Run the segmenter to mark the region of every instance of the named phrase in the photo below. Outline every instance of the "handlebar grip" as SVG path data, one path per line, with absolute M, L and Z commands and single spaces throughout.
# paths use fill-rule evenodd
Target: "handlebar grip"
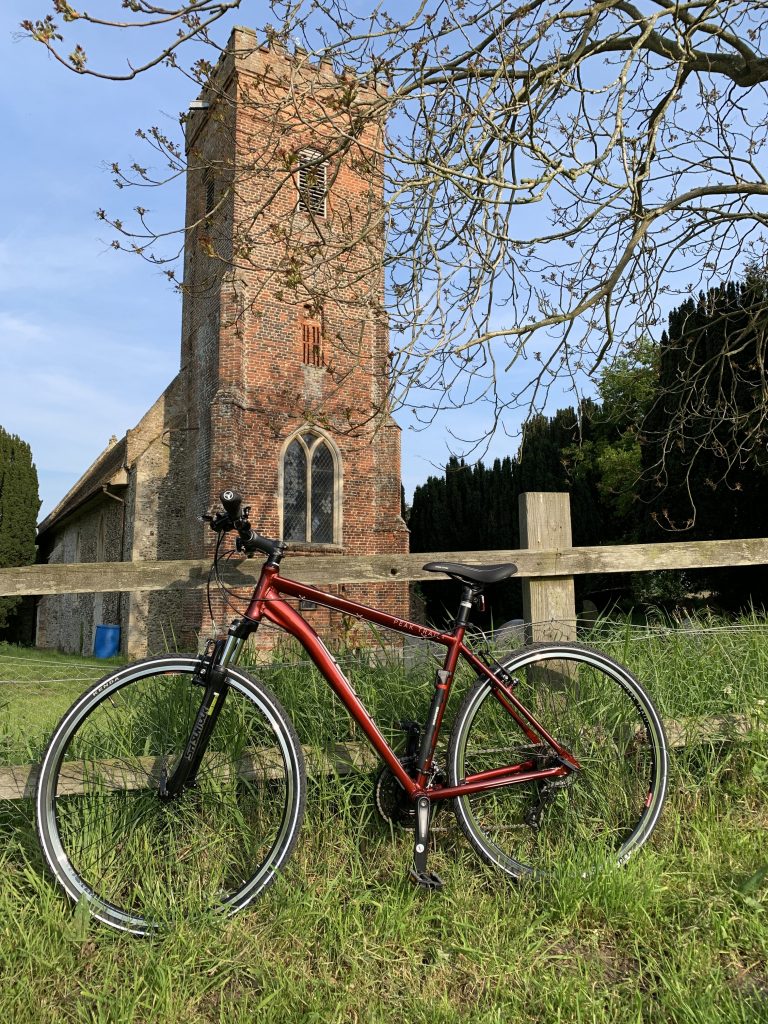
M 225 489 L 220 496 L 220 500 L 223 507 L 229 516 L 233 523 L 238 518 L 243 499 L 241 495 L 236 491 L 232 489 Z

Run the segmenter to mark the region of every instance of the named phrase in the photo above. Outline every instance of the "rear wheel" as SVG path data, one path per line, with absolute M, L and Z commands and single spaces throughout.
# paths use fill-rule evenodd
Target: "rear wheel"
M 180 914 L 215 909 L 231 914 L 248 904 L 271 884 L 292 851 L 302 819 L 306 794 L 303 754 L 293 727 L 276 698 L 264 687 L 237 669 L 228 669 L 221 709 L 193 786 L 174 799 L 162 799 L 161 792 L 187 742 L 205 690 L 193 677 L 197 658 L 169 656 L 142 661 L 105 677 L 78 700 L 54 731 L 41 767 L 37 798 L 38 830 L 45 858 L 59 883 L 72 899 L 85 901 L 94 917 L 116 928 L 140 934 L 155 930 Z
M 506 786 L 454 800 L 458 821 L 473 847 L 485 861 L 515 877 L 554 872 L 589 874 L 609 864 L 621 864 L 648 839 L 658 819 L 666 791 L 668 759 L 663 727 L 651 700 L 629 671 L 603 654 L 577 644 L 541 644 L 522 649 L 501 662 L 518 698 L 547 732 L 578 759 L 582 769 L 565 776 Z M 514 765 L 524 765 L 527 771 L 560 765 L 549 746 L 531 740 L 497 699 L 488 681 L 480 679 L 465 697 L 457 714 L 449 746 L 448 763 L 450 785 L 458 785 L 470 775 Z

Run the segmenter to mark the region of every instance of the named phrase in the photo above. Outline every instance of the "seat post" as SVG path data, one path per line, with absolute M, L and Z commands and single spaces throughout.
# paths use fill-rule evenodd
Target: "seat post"
M 461 600 L 454 624 L 454 628 L 463 627 L 467 625 L 469 614 L 473 604 L 475 595 L 482 592 L 482 587 L 475 587 L 465 584 L 462 589 Z

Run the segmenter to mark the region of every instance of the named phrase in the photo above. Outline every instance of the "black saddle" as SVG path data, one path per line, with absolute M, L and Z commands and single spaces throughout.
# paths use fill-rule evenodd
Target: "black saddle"
M 443 573 L 454 579 L 458 580 L 469 585 L 481 585 L 500 582 L 516 574 L 517 566 L 513 563 L 507 563 L 477 566 L 450 562 L 431 562 L 423 566 L 424 571 Z

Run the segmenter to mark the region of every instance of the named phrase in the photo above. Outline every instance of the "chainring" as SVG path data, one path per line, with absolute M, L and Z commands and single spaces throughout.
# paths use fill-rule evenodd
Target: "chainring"
M 384 822 L 404 829 L 413 830 L 415 826 L 416 807 L 387 765 L 383 765 L 377 774 L 374 785 L 374 803 L 376 811 Z M 415 775 L 416 767 L 416 757 L 412 755 L 399 758 L 401 764 L 409 775 Z M 443 784 L 446 779 L 445 771 L 436 767 L 432 774 L 432 780 Z M 431 807 L 431 817 L 433 818 L 441 806 L 440 802 L 432 802 Z
M 395 776 L 387 765 L 383 765 L 377 774 L 374 785 L 374 806 L 381 819 L 387 824 L 406 829 L 413 829 L 415 821 L 415 806 L 408 796 Z M 406 771 L 410 774 L 414 767 L 414 757 L 404 757 L 399 759 Z

